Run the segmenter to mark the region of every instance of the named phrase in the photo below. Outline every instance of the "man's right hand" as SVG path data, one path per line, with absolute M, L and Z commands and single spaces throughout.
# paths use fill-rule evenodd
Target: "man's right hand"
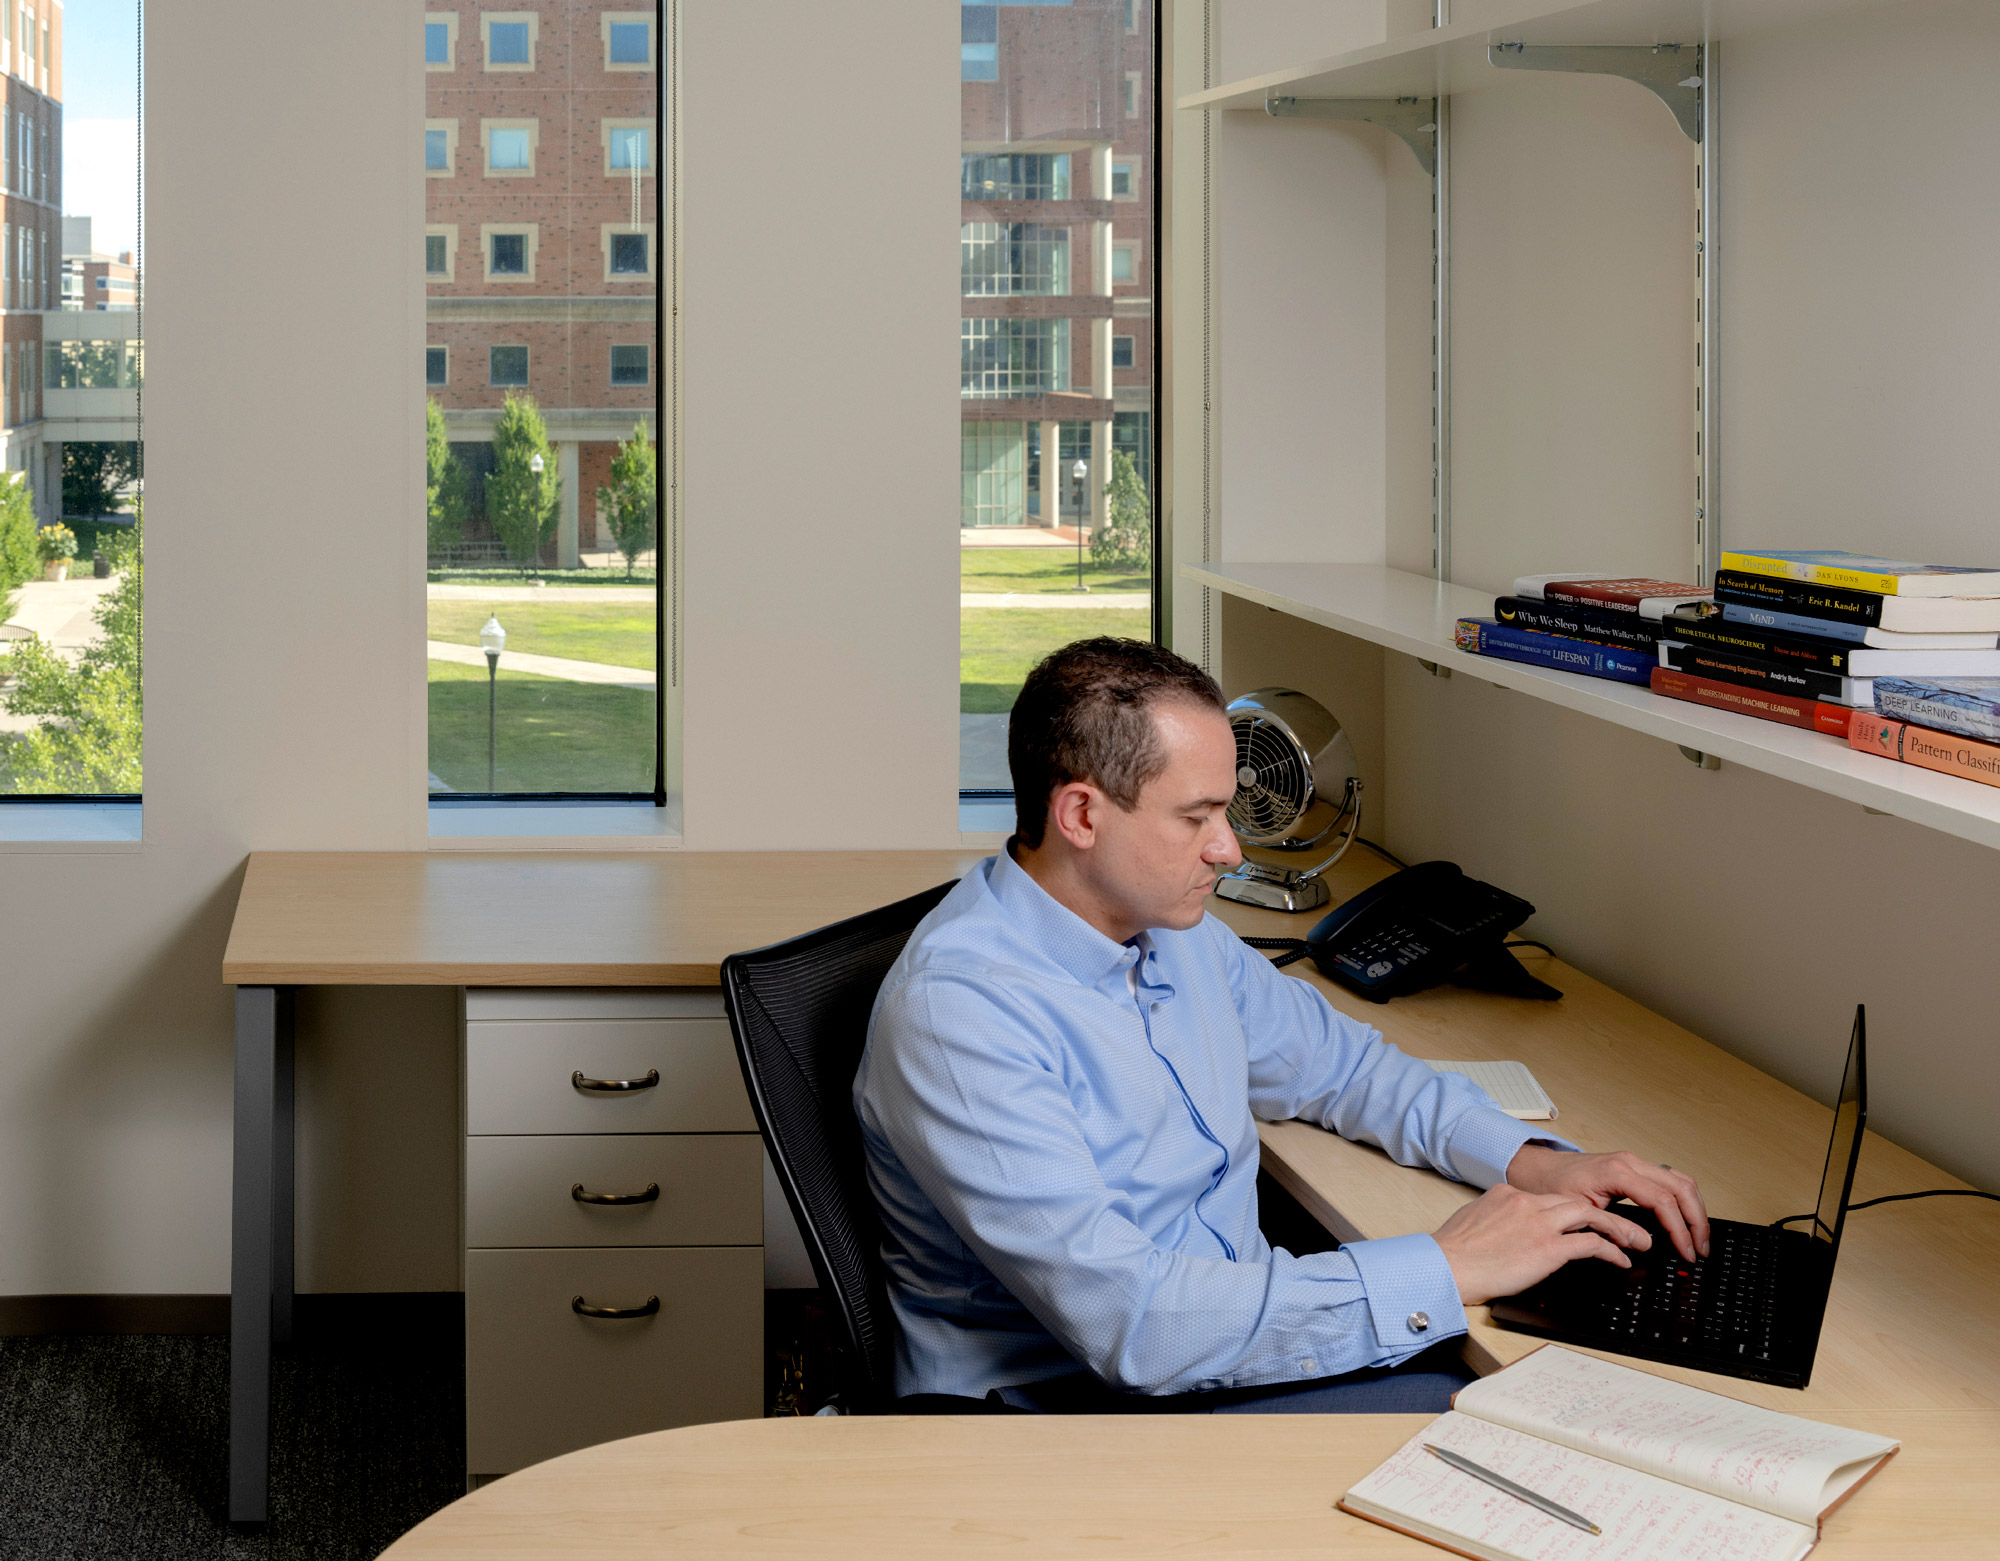
M 1622 1249 L 1646 1250 L 1652 1243 L 1646 1230 L 1575 1195 L 1527 1193 L 1503 1182 L 1456 1211 L 1433 1235 L 1453 1272 L 1463 1304 L 1470 1305 L 1521 1292 L 1575 1258 L 1596 1257 L 1625 1268 L 1632 1265 Z

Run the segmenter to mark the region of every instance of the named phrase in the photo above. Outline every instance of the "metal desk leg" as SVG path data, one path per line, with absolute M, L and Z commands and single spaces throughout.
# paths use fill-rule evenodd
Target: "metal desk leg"
M 272 1343 L 275 1323 L 289 1333 L 291 1308 L 293 991 L 287 987 L 239 987 L 236 991 L 231 1308 L 229 1519 L 235 1523 L 262 1523 L 268 1518 Z

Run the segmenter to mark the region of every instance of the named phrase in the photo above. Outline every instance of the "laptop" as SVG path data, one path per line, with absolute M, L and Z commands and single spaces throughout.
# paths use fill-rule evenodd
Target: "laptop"
M 1525 1293 L 1491 1302 L 1491 1316 L 1503 1327 L 1555 1340 L 1721 1374 L 1803 1389 L 1810 1379 L 1866 1121 L 1865 1010 L 1858 1006 L 1816 1207 L 1808 1230 L 1784 1229 L 1711 1219 L 1711 1255 L 1693 1263 L 1682 1261 L 1651 1213 L 1620 1202 L 1613 1211 L 1648 1230 L 1654 1243 L 1648 1252 L 1628 1252 L 1633 1267 L 1623 1270 L 1596 1258 L 1574 1260 Z

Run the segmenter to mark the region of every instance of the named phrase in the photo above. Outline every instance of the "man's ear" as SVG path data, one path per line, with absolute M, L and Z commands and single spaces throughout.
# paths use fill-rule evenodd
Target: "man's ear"
M 1057 788 L 1051 796 L 1048 814 L 1048 828 L 1062 837 L 1071 848 L 1088 851 L 1094 844 L 1098 811 L 1106 802 L 1096 788 L 1083 781 L 1074 781 Z

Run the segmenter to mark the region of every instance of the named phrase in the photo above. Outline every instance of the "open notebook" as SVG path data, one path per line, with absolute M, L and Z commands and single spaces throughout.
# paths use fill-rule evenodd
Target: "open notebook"
M 1460 1391 L 1447 1411 L 1342 1497 L 1341 1509 L 1481 1561 L 1793 1561 L 1814 1549 L 1820 1520 L 1898 1449 L 1893 1440 L 1772 1411 L 1551 1345 Z M 1603 1534 L 1594 1537 L 1457 1470 L 1423 1450 L 1426 1442 L 1447 1448 L 1597 1523 Z
M 1517 1119 L 1536 1121 L 1557 1119 L 1558 1110 L 1525 1064 L 1517 1061 L 1445 1061 L 1419 1059 L 1435 1071 L 1461 1074 L 1491 1097 L 1498 1108 Z

